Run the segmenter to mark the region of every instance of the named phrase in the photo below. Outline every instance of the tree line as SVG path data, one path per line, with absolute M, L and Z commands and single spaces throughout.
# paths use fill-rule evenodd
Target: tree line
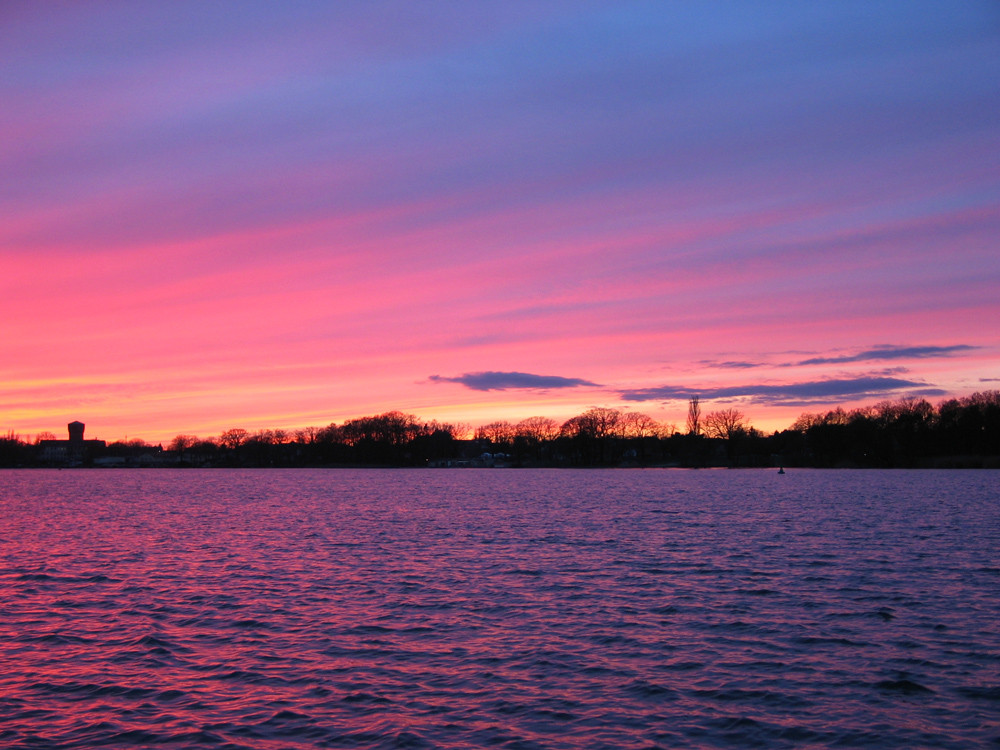
M 339 424 L 293 430 L 232 428 L 211 439 L 179 434 L 164 448 L 137 440 L 116 442 L 84 458 L 83 464 L 202 466 L 631 466 L 763 466 L 872 467 L 977 466 L 1000 467 L 1000 391 L 987 391 L 945 401 L 935 407 L 923 399 L 905 398 L 848 410 L 838 407 L 825 413 L 803 413 L 790 428 L 767 435 L 755 429 L 741 410 L 729 408 L 703 413 L 698 397 L 690 399 L 685 429 L 638 412 L 596 406 L 563 422 L 539 415 L 514 422 L 499 420 L 474 428 L 467 425 L 443 423 L 396 411 L 351 419 Z M 11 432 L 0 439 L 0 466 L 45 466 L 38 438 L 32 445 Z

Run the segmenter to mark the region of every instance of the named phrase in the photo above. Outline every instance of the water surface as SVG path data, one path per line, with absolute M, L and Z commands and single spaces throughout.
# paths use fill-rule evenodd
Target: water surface
M 13 748 L 166 747 L 218 748 L 411 747 L 415 748 L 892 747 L 969 747 L 1000 743 L 1000 485 L 997 471 L 822 471 L 494 470 L 82 471 L 0 471 L 0 747 Z

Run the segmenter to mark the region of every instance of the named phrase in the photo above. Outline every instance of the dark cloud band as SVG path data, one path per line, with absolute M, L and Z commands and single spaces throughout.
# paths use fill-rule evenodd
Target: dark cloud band
M 570 388 L 584 386 L 596 387 L 598 384 L 579 378 L 573 378 L 517 372 L 486 371 L 482 372 L 467 373 L 454 377 L 435 375 L 430 376 L 429 380 L 433 382 L 444 382 L 457 383 L 473 390 L 482 391 L 516 389 L 551 389 Z
M 865 361 L 870 361 L 904 359 L 918 359 L 950 356 L 955 354 L 974 350 L 978 347 L 967 345 L 952 345 L 950 346 L 925 346 L 911 347 L 893 346 L 879 347 L 854 354 L 834 357 L 818 357 L 806 359 L 795 363 L 799 365 L 833 364 Z
M 621 391 L 621 398 L 626 401 L 684 400 L 697 396 L 704 399 L 718 399 L 743 397 L 770 403 L 796 403 L 840 397 L 855 397 L 874 396 L 906 389 L 919 389 L 920 395 L 943 395 L 945 391 L 931 387 L 925 383 L 889 377 L 861 377 L 848 379 L 834 379 L 775 385 L 762 384 L 737 386 L 711 389 L 698 389 L 686 387 L 667 386 Z

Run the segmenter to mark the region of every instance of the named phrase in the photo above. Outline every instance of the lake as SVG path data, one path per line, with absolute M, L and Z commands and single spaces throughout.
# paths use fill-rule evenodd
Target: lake
M 0 746 L 7 748 L 395 748 L 968 747 L 1000 743 L 1000 471 L 650 470 L 417 470 L 29 470 L 0 472 Z

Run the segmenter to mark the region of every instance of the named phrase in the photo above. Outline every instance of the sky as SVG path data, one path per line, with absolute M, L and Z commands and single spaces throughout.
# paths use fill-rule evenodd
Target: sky
M 689 398 L 699 395 L 702 412 L 738 407 L 763 431 L 787 428 L 800 414 L 914 396 L 933 402 L 1000 387 L 1000 6 L 995 2 L 590 2 L 161 2 L 3 3 L 0 12 L 0 431 L 28 437 L 84 420 L 88 438 L 166 441 L 181 433 L 210 437 L 232 427 L 293 429 L 393 410 L 470 425 L 542 415 L 564 420 L 595 405 L 640 412 L 683 428 Z

